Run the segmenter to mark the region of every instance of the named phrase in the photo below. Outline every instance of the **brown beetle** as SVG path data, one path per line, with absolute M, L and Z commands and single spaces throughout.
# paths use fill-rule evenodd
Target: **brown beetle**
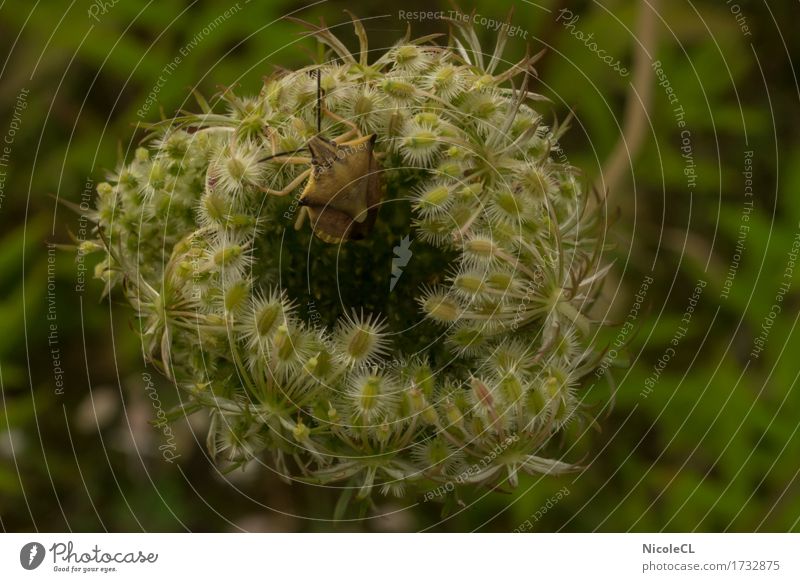
M 304 172 L 282 190 L 265 189 L 270 195 L 283 196 L 295 190 L 307 178 L 306 185 L 298 200 L 301 210 L 294 227 L 299 230 L 308 215 L 313 233 L 323 241 L 334 244 L 349 240 L 358 240 L 366 238 L 374 226 L 383 196 L 381 169 L 374 151 L 377 134 L 360 136 L 357 127 L 350 122 L 330 112 L 325 113 L 349 125 L 351 129 L 341 136 L 330 140 L 318 134 L 321 129 L 322 97 L 320 87 L 320 74 L 317 70 L 317 124 L 318 135 L 311 138 L 305 147 L 311 154 L 311 158 L 284 158 L 289 163 L 310 163 L 312 167 Z M 277 154 L 269 158 L 276 158 L 287 154 Z

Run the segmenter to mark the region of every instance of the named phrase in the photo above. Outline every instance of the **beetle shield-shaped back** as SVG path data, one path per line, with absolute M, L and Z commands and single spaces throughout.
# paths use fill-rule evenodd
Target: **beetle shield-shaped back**
M 372 134 L 340 145 L 320 136 L 311 138 L 308 145 L 312 158 L 313 171 L 299 200 L 300 204 L 306 208 L 314 234 L 325 242 L 338 243 L 347 240 L 359 240 L 368 236 L 376 220 L 382 195 L 381 169 L 373 153 L 376 135 Z

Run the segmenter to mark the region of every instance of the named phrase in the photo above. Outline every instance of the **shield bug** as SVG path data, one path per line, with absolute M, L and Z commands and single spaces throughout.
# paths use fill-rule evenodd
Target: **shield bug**
M 324 113 L 350 126 L 349 131 L 331 140 L 321 135 L 321 122 L 323 111 L 319 69 L 317 75 L 317 134 L 300 151 L 306 149 L 310 152 L 310 157 L 283 157 L 284 162 L 310 164 L 311 168 L 303 172 L 282 190 L 263 189 L 268 193 L 277 196 L 284 196 L 295 190 L 305 181 L 305 186 L 299 198 L 300 213 L 295 224 L 296 229 L 300 229 L 307 217 L 310 221 L 313 233 L 323 241 L 334 244 L 349 240 L 358 240 L 366 238 L 373 228 L 383 196 L 383 186 L 380 167 L 374 149 L 377 134 L 362 136 L 355 124 L 328 111 Z M 280 158 L 294 152 L 272 155 L 268 159 Z

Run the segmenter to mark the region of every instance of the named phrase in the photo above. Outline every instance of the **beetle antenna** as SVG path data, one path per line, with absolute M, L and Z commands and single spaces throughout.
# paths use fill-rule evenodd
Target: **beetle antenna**
M 318 134 L 322 133 L 321 132 L 321 110 L 322 104 L 321 81 L 321 70 L 317 68 L 317 126 Z
M 322 105 L 321 76 L 321 69 L 316 69 L 317 83 L 317 129 L 319 135 L 321 133 Z M 308 149 L 307 145 L 293 150 L 274 154 L 261 159 L 260 161 L 267 161 L 274 158 L 296 153 Z
M 301 151 L 308 149 L 307 145 L 293 150 L 287 151 L 274 154 L 260 159 L 261 162 L 270 160 L 271 159 L 287 155 L 294 154 Z

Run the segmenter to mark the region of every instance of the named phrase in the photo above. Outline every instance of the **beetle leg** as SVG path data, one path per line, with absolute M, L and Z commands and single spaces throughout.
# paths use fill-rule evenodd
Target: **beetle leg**
M 358 147 L 370 142 L 375 138 L 375 134 L 371 134 L 373 135 L 361 136 L 347 141 L 337 142 L 337 145 L 341 146 L 350 147 Z
M 294 225 L 295 230 L 299 230 L 303 226 L 306 217 L 308 213 L 308 208 L 305 206 L 300 206 L 299 213 Z
M 355 123 L 350 120 L 338 115 L 327 109 L 324 109 L 324 113 L 333 119 L 337 121 L 345 124 L 350 127 L 352 132 L 359 133 L 359 129 Z
M 336 137 L 331 140 L 338 145 L 346 145 L 350 141 L 354 141 L 354 138 L 358 139 L 359 133 L 355 130 L 350 129 L 345 133 Z
M 279 190 L 275 190 L 262 187 L 261 190 L 271 195 L 281 197 L 289 194 L 303 183 L 307 179 L 311 172 L 311 168 L 303 172 L 283 189 Z
M 269 157 L 260 161 L 267 161 L 278 162 L 286 164 L 302 165 L 306 165 L 311 164 L 312 160 L 310 157 L 298 156 L 282 156 L 278 155 L 280 156 Z

